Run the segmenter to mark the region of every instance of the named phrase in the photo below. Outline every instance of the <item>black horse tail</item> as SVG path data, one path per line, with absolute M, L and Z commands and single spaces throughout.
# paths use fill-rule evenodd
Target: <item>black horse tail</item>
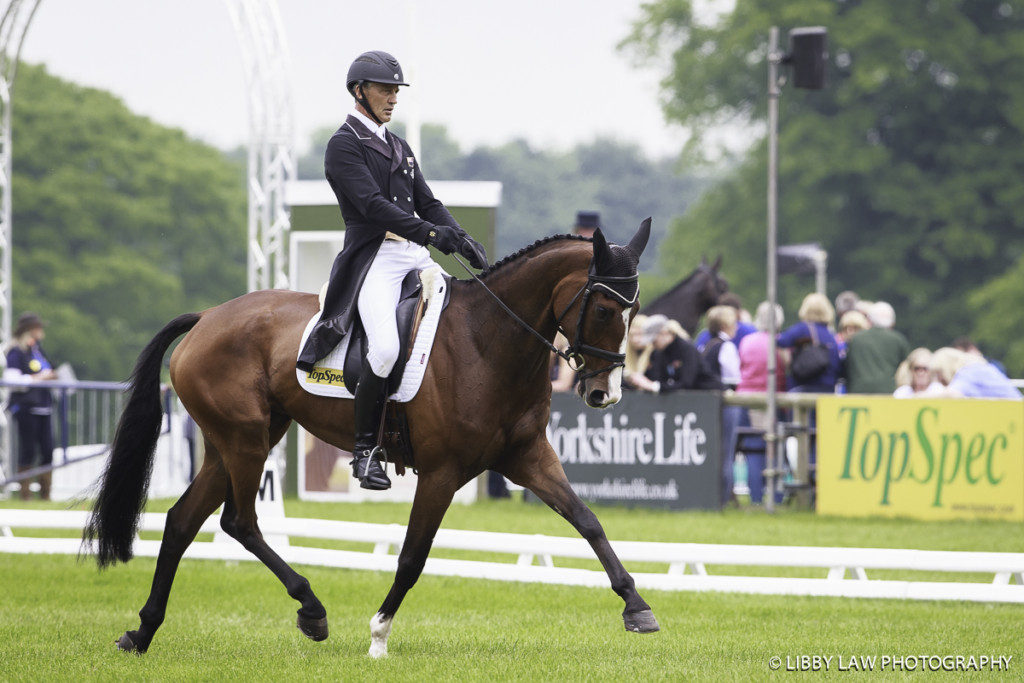
M 166 325 L 149 343 L 140 354 L 128 384 L 129 398 L 120 418 L 111 448 L 111 454 L 101 479 L 101 486 L 83 535 L 84 547 L 98 540 L 97 561 L 101 569 L 117 562 L 126 562 L 133 557 L 133 544 L 142 511 L 145 505 L 163 413 L 160 394 L 160 380 L 163 357 L 174 340 L 194 327 L 201 317 L 196 312 L 179 316 Z

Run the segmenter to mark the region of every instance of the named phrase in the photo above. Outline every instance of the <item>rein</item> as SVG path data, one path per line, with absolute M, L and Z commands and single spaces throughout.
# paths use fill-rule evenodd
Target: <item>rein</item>
M 556 320 L 557 328 L 568 339 L 562 324 L 564 317 L 582 295 L 581 312 L 577 322 L 575 338 L 565 352 L 559 349 L 511 310 L 456 254 L 451 255 L 466 271 L 499 305 L 516 322 L 535 337 L 551 351 L 565 360 L 571 369 L 579 374 L 580 381 L 608 372 L 625 365 L 625 355 L 589 345 L 582 341 L 582 336 L 586 307 L 595 285 L 602 287 L 627 304 L 636 303 L 627 301 L 608 287 L 606 283 L 636 282 L 638 275 L 621 277 L 589 275 L 587 280 Z M 612 362 L 609 366 L 586 373 L 581 373 L 586 363 L 584 353 Z

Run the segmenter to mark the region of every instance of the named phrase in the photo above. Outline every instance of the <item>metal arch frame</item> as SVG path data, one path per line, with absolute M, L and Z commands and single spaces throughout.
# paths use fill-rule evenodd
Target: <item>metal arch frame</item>
M 285 184 L 296 177 L 293 143 L 293 116 L 289 73 L 290 59 L 276 0 L 225 0 L 242 51 L 249 102 L 250 138 L 248 161 L 248 253 L 247 290 L 289 286 L 287 251 L 290 215 L 285 199 Z M 9 0 L 0 19 L 0 339 L 9 340 L 12 325 L 12 165 L 11 96 L 22 43 L 41 0 Z
M 11 0 L 0 18 L 0 338 L 6 342 L 10 337 L 12 326 L 12 297 L 13 291 L 12 250 L 13 246 L 12 215 L 12 115 L 11 111 L 12 95 L 18 61 L 25 36 L 39 4 L 39 0 Z
M 276 0 L 226 0 L 242 53 L 249 101 L 250 139 L 248 154 L 248 291 L 270 288 L 288 288 L 290 283 L 287 253 L 290 224 L 290 212 L 285 199 L 285 184 L 296 177 L 293 137 L 294 130 L 290 79 L 290 57 Z
M 5 343 L 10 339 L 12 330 L 13 282 L 12 251 L 13 247 L 12 206 L 13 159 L 12 154 L 12 95 L 18 61 L 24 39 L 38 6 L 39 0 L 9 0 L 0 17 L 0 339 Z M 8 477 L 16 468 L 11 446 L 12 442 L 10 425 L 5 412 L 0 411 L 0 468 Z M 0 497 L 4 497 L 6 492 L 0 489 Z
M 250 139 L 248 154 L 248 203 L 247 290 L 289 286 L 287 251 L 290 215 L 285 199 L 285 184 L 296 177 L 293 143 L 292 99 L 289 77 L 290 59 L 276 0 L 225 0 L 242 52 L 249 103 Z M 0 16 L 0 340 L 9 340 L 12 327 L 13 283 L 12 252 L 12 136 L 11 95 L 23 41 L 41 0 L 8 0 Z M 3 427 L 0 431 L 0 467 L 11 464 L 10 430 Z

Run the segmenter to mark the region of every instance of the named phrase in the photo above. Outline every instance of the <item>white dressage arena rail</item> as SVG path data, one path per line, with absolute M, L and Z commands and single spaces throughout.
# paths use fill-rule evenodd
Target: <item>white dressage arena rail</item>
M 667 573 L 632 573 L 638 587 L 661 590 L 716 591 L 767 594 L 1024 603 L 1024 553 L 905 550 L 901 549 L 734 545 L 613 541 L 612 545 L 622 561 L 668 563 Z M 432 547 L 515 555 L 514 563 L 429 558 L 423 573 L 493 580 L 608 587 L 608 578 L 602 571 L 554 566 L 554 557 L 596 559 L 591 547 L 583 538 L 440 529 Z M 261 520 L 260 527 L 267 534 L 375 544 L 372 553 L 296 546 L 276 548 L 289 563 L 394 572 L 398 557 L 390 551 L 401 547 L 406 527 L 396 524 L 376 524 L 286 517 Z M 82 542 L 77 538 L 43 538 L 15 535 L 14 530 L 51 529 L 81 530 L 87 521 L 87 512 L 0 509 L 0 553 L 78 554 Z M 707 564 L 761 567 L 798 567 L 827 569 L 827 578 L 809 578 L 709 575 Z M 993 573 L 993 582 L 946 582 L 867 579 L 867 570 Z M 194 542 L 184 556 L 193 559 L 256 560 L 238 544 L 221 542 Z M 139 530 L 160 532 L 164 529 L 165 514 L 145 513 Z M 156 557 L 160 541 L 136 540 L 135 555 Z M 219 531 L 218 520 L 211 517 L 202 528 L 203 533 Z

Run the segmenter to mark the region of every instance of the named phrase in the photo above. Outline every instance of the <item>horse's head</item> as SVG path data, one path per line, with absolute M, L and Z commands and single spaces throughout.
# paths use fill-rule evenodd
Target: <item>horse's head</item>
M 582 276 L 576 278 L 559 292 L 555 300 L 555 310 L 560 312 L 559 321 L 570 343 L 569 350 L 581 377 L 576 390 L 590 407 L 606 408 L 621 399 L 622 372 L 630 322 L 638 309 L 639 290 L 637 269 L 640 257 L 649 239 L 651 221 L 648 217 L 627 246 L 609 244 L 598 228 L 593 237 L 593 254 L 585 282 L 581 284 Z
M 719 296 L 728 291 L 728 282 L 718 273 L 722 262 L 722 256 L 719 256 L 713 264 L 708 264 L 706 257 L 702 257 L 701 263 L 695 272 L 704 278 L 700 292 L 701 302 L 704 311 L 717 304 Z

